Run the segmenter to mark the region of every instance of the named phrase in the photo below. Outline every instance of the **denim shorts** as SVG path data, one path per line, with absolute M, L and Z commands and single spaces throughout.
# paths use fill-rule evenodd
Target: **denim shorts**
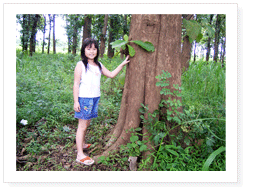
M 78 99 L 80 106 L 80 112 L 75 112 L 75 113 L 74 117 L 79 119 L 90 120 L 90 119 L 98 117 L 98 105 L 100 97 L 92 98 L 85 98 L 79 97 Z

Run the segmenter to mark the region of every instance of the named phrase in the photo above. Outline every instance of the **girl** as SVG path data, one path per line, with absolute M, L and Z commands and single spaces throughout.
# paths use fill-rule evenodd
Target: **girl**
M 89 157 L 84 155 L 83 149 L 88 149 L 92 144 L 85 144 L 85 137 L 86 131 L 90 124 L 92 118 L 98 117 L 98 105 L 100 97 L 100 78 L 102 74 L 109 78 L 114 78 L 122 69 L 125 64 L 129 63 L 128 56 L 126 58 L 115 70 L 111 72 L 104 67 L 99 61 L 98 63 L 99 50 L 97 42 L 94 39 L 88 38 L 84 40 L 81 49 L 81 55 L 82 61 L 78 62 L 75 68 L 74 75 L 74 84 L 73 88 L 74 102 L 75 118 L 78 118 L 78 128 L 76 134 L 77 157 L 76 160 L 78 162 L 86 165 L 90 165 L 95 162 Z

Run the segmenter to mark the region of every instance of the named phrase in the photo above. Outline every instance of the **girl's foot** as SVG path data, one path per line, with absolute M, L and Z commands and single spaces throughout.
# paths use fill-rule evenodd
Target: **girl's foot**
M 84 144 L 83 149 L 89 149 L 90 148 L 92 144 Z
M 95 161 L 88 156 L 83 157 L 85 158 L 79 159 L 77 157 L 76 162 L 86 165 L 92 165 L 94 162 Z

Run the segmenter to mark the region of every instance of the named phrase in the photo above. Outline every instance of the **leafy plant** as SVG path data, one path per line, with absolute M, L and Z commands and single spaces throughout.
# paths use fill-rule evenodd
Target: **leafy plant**
M 145 42 L 144 42 L 140 40 L 133 40 L 129 41 L 127 35 L 124 35 L 123 40 L 117 40 L 113 42 L 109 43 L 112 45 L 112 48 L 115 48 L 119 50 L 121 48 L 127 52 L 126 55 L 128 55 L 129 54 L 132 58 L 135 54 L 135 51 L 133 47 L 128 43 L 132 42 L 136 44 L 145 50 L 149 52 L 154 52 L 155 50 L 155 49 L 152 43 L 147 41 Z M 118 52 L 119 54 L 119 51 Z
M 141 152 L 147 151 L 147 144 L 146 146 L 147 140 L 141 140 L 140 141 L 139 136 L 144 136 L 143 134 L 139 133 L 138 132 L 142 130 L 142 128 L 138 128 L 134 129 L 132 127 L 129 131 L 133 133 L 131 133 L 130 142 L 132 143 L 127 143 L 127 145 L 126 146 L 122 145 L 121 148 L 122 149 L 127 151 L 129 156 L 136 157 L 140 156 Z

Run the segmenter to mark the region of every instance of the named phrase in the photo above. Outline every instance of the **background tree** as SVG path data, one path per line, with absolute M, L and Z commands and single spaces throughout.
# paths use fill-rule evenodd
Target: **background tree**
M 207 50 L 206 55 L 206 60 L 208 63 L 210 54 L 211 46 L 211 40 L 212 34 L 211 33 L 207 33 L 208 38 L 206 50 Z M 213 16 L 215 15 L 211 14 L 209 16 L 209 23 L 210 27 L 211 27 L 213 19 Z
M 53 53 L 56 54 L 56 45 L 55 32 L 55 18 L 56 14 L 53 14 Z
M 92 19 L 92 15 L 90 15 L 86 14 L 85 16 L 84 14 L 83 21 L 83 34 L 82 43 L 86 38 L 91 37 L 91 27 Z
M 143 50 L 134 44 L 131 44 L 136 51 L 136 55 L 132 58 L 130 63 L 127 67 L 124 90 L 122 98 L 119 116 L 116 126 L 110 135 L 112 136 L 109 140 L 106 146 L 107 150 L 102 155 L 108 155 L 108 152 L 117 148 L 122 144 L 126 144 L 129 140 L 132 132 L 125 132 L 131 128 L 136 128 L 140 126 L 140 115 L 139 108 L 141 107 L 141 103 L 148 106 L 150 114 L 159 108 L 159 104 L 162 98 L 160 91 L 161 89 L 156 86 L 157 79 L 154 77 L 161 74 L 163 70 L 171 72 L 172 78 L 171 85 L 176 84 L 180 85 L 181 81 L 181 62 L 180 58 L 181 54 L 181 24 L 182 20 L 181 15 L 132 15 L 129 40 L 137 40 L 148 41 L 152 43 L 156 49 L 154 53 L 149 53 Z M 143 132 L 147 133 L 144 127 Z M 172 90 L 175 89 L 169 86 Z
M 52 18 L 51 14 L 48 14 L 49 24 L 49 28 L 48 41 L 48 47 L 47 54 L 51 53 L 50 52 L 50 48 L 51 34 L 51 29 L 52 25 L 51 27 Z
M 20 36 L 22 49 L 24 51 L 28 51 L 28 47 L 29 48 L 29 52 L 32 57 L 32 53 L 35 52 L 36 44 L 36 35 L 38 31 L 38 30 L 42 30 L 42 26 L 43 18 L 38 14 L 18 14 L 17 16 L 16 14 L 17 22 L 21 24 L 21 29 L 20 34 L 21 32 L 21 38 Z
M 189 36 L 185 34 L 186 30 L 184 28 L 183 33 L 183 40 L 182 51 L 182 55 L 181 59 L 182 61 L 181 66 L 182 70 L 187 70 L 189 66 L 189 62 L 191 58 L 191 52 L 192 44 L 189 39 Z M 194 19 L 194 15 L 193 14 L 189 14 L 187 15 L 183 15 L 183 18 L 187 20 L 190 20 Z
M 83 25 L 82 22 L 82 16 L 77 14 L 68 14 L 70 15 L 65 15 L 66 23 L 66 32 L 68 39 L 68 53 L 73 52 L 71 53 L 75 55 L 78 47 L 79 45 L 80 37 L 79 35 L 81 31 Z
M 216 20 L 215 33 L 214 48 L 214 54 L 213 59 L 216 63 L 217 62 L 218 56 L 219 41 L 220 33 L 221 18 L 220 14 L 217 14 L 216 16 Z
M 42 53 L 44 53 L 45 41 L 46 25 L 47 21 L 46 23 L 46 16 L 47 15 L 43 14 L 44 21 L 43 34 L 42 47 Z
M 122 38 L 122 33 L 120 33 L 120 32 L 122 28 L 121 21 L 122 23 L 122 15 L 120 16 L 115 15 L 113 14 L 114 15 L 109 15 L 109 30 L 108 28 L 109 33 L 108 44 L 108 50 L 107 55 L 110 59 L 111 58 L 114 56 L 114 50 L 111 45 L 110 43 L 116 40 L 117 39 Z
M 105 51 L 105 47 L 106 35 L 108 20 L 108 14 L 105 14 L 104 17 L 104 25 L 102 29 L 101 37 L 100 42 L 100 58 L 104 58 L 103 57 Z

